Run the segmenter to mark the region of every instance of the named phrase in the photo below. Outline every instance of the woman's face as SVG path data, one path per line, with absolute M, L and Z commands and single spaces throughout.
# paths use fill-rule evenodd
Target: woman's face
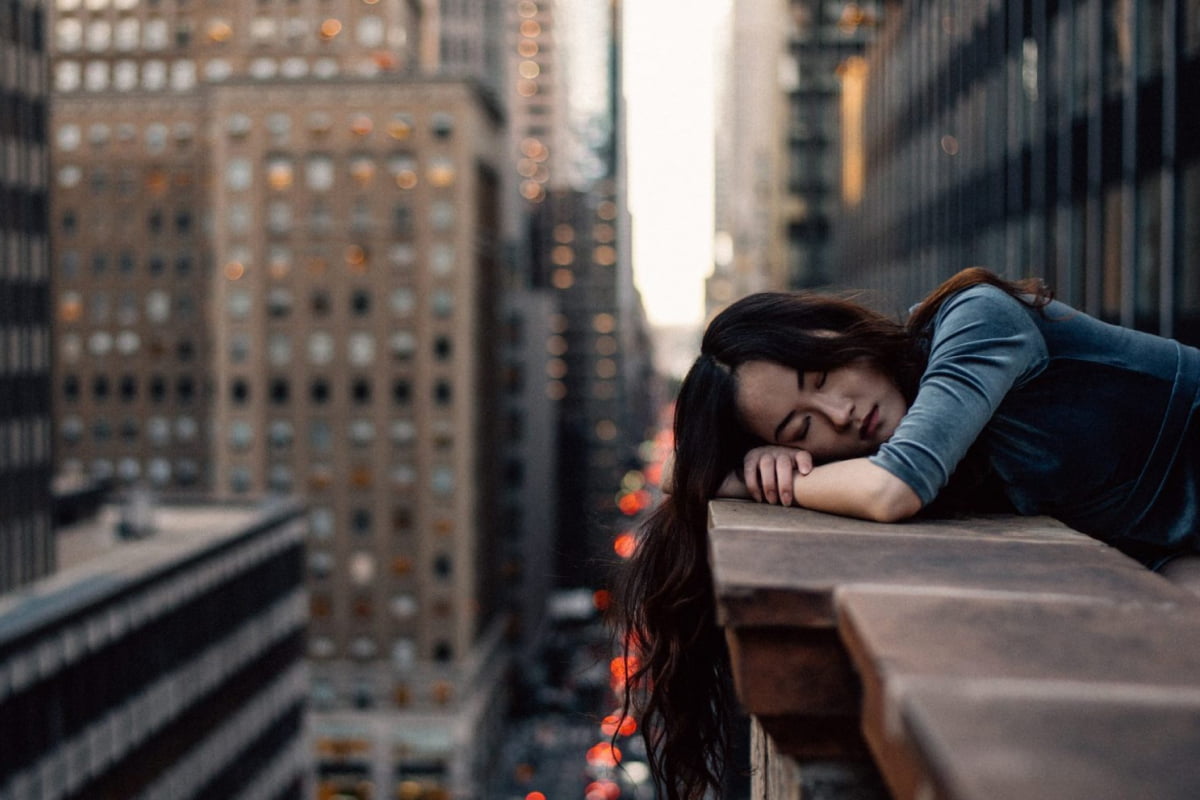
M 737 389 L 736 404 L 743 423 L 749 431 L 767 443 L 800 448 L 810 453 L 817 463 L 870 455 L 891 437 L 907 409 L 907 404 L 895 383 L 884 373 L 865 359 L 826 372 L 803 372 L 768 361 L 748 361 L 736 368 Z

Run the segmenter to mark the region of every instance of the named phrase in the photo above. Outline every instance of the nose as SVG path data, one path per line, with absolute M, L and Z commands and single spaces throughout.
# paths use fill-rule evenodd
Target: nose
M 853 402 L 848 399 L 840 398 L 829 398 L 825 403 L 824 412 L 829 419 L 834 428 L 840 431 L 847 429 L 852 423 L 854 407 Z

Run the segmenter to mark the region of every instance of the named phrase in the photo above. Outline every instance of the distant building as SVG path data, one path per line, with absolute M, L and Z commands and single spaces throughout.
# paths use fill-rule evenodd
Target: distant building
M 60 571 L 0 598 L 0 797 L 12 800 L 63 800 L 238 797 L 247 800 L 281 800 L 301 797 L 309 759 L 302 738 L 307 681 L 303 664 L 306 606 L 303 584 L 303 522 L 299 505 L 254 506 L 163 506 L 142 517 L 137 539 L 125 540 L 117 529 L 131 520 L 115 507 L 60 531 Z
M 847 165 L 861 174 L 861 187 L 842 198 L 844 210 L 839 222 L 840 283 L 874 289 L 899 311 L 964 266 L 985 265 L 1009 277 L 1043 276 L 1061 299 L 1108 320 L 1200 343 L 1200 229 L 1193 223 L 1200 208 L 1200 17 L 1194 3 L 1168 0 L 1164 2 L 1065 2 L 934 4 L 898 4 L 860 70 L 855 102 L 844 110 L 860 123 L 844 133 Z
M 887 3 L 838 0 L 748 0 L 732 4 L 723 44 L 724 78 L 717 108 L 716 264 L 707 288 L 709 315 L 740 296 L 765 289 L 810 288 L 825 286 L 838 281 L 834 228 L 843 192 L 843 89 L 863 51 L 879 32 Z
M 314 4 L 163 4 L 141 0 L 57 0 L 54 19 L 54 226 L 61 357 L 57 369 L 60 467 L 118 484 L 236 499 L 301 493 L 308 501 L 312 736 L 319 792 L 351 794 L 370 783 L 380 795 L 412 790 L 470 795 L 488 750 L 488 724 L 503 701 L 507 612 L 494 570 L 504 546 L 498 531 L 500 337 L 506 131 L 492 76 L 477 73 L 499 57 L 499 47 L 471 37 L 503 35 L 463 11 L 483 5 L 416 2 Z
M 51 312 L 48 228 L 47 82 L 48 58 L 45 40 L 46 12 L 42 2 L 22 0 L 8 4 L 0 18 L 0 59 L 3 63 L 4 107 L 0 114 L 0 136 L 6 145 L 4 163 L 0 165 L 0 487 L 0 593 L 50 572 L 54 567 L 51 489 Z

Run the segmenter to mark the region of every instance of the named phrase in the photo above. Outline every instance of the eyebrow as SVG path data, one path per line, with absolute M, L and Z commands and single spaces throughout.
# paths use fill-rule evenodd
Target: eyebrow
M 776 428 L 774 434 L 776 443 L 780 441 L 784 430 L 796 413 L 794 409 L 789 412 Z

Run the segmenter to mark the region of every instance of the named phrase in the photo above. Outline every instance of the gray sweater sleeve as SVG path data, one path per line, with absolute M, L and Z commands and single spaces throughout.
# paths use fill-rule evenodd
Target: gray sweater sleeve
M 977 285 L 948 298 L 933 320 L 928 365 L 921 379 L 917 397 L 891 438 L 869 459 L 910 485 L 924 504 L 930 503 L 948 482 L 956 467 L 1011 389 L 1043 369 L 1047 360 L 1047 346 L 1033 315 L 1037 313 L 995 286 Z

